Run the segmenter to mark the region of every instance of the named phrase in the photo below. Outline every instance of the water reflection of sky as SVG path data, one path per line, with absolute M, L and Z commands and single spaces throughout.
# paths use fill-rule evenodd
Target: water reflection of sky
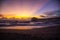
M 0 29 L 11 29 L 22 30 L 26 30 L 30 29 L 41 28 L 46 26 L 9 26 L 7 27 L 0 27 Z

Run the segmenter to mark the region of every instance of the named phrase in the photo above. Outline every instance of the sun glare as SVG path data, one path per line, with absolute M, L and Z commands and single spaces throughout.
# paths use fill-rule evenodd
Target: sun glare
M 15 16 L 15 18 L 29 18 L 31 16 L 27 15 L 19 15 Z

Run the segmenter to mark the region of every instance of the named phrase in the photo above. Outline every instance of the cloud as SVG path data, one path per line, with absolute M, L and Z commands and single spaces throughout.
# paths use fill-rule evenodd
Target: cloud
M 49 17 L 47 18 L 54 17 L 60 17 L 60 11 L 58 10 L 59 11 L 54 11 L 42 13 L 47 16 L 45 16 L 46 18 Z

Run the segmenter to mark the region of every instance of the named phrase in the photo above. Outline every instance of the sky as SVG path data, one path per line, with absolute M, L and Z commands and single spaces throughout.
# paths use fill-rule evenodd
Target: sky
M 45 15 L 42 13 L 46 12 L 59 10 L 57 0 L 1 0 L 0 3 L 0 14 L 2 14 L 8 17 L 28 17 L 39 16 L 41 14 Z

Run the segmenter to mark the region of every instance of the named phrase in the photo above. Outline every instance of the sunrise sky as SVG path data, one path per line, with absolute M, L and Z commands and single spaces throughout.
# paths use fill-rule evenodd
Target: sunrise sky
M 23 17 L 28 17 L 39 16 L 41 14 L 45 15 L 43 13 L 45 12 L 54 11 L 59 9 L 58 6 L 57 0 L 1 0 L 0 3 L 0 14 L 2 14 L 6 16 L 7 17 L 14 17 L 18 18 Z

